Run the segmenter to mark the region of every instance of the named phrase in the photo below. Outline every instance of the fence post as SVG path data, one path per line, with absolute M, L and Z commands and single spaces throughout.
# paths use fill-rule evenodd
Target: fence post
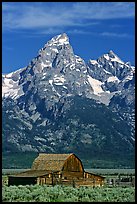
M 74 179 L 72 182 L 72 186 L 75 188 L 76 187 Z
M 54 186 L 53 176 L 53 172 L 51 173 L 52 179 L 52 186 Z

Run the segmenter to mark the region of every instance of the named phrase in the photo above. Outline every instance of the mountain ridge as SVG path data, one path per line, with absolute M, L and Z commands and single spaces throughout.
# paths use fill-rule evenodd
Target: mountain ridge
M 3 119 L 3 151 L 32 151 L 65 152 L 73 151 L 78 153 L 81 151 L 88 156 L 95 153 L 102 154 L 101 147 L 107 156 L 107 152 L 113 156 L 119 154 L 134 154 L 135 122 L 135 79 L 135 67 L 130 65 L 130 63 L 125 63 L 111 50 L 106 54 L 103 55 L 96 60 L 89 60 L 87 64 L 82 58 L 74 54 L 73 49 L 70 44 L 68 36 L 64 33 L 54 37 L 45 44 L 43 48 L 39 50 L 38 55 L 26 67 L 6 75 L 2 74 L 2 89 L 3 99 L 2 103 Z M 89 119 L 87 124 L 84 118 L 87 114 Z M 111 117 L 106 116 L 111 114 Z

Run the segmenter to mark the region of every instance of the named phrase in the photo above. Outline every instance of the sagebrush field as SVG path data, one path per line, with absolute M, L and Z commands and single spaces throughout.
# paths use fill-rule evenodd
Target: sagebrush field
M 9 186 L 4 185 L 2 189 L 2 201 L 5 202 L 22 202 L 20 201 L 27 202 L 135 202 L 135 187 L 94 187 L 96 188 L 90 187 L 85 187 L 75 188 L 68 186 L 59 186 L 57 185 L 53 187 L 52 186 L 42 185 L 44 186 L 36 185 L 30 185 L 22 186 L 24 185 L 14 186 Z

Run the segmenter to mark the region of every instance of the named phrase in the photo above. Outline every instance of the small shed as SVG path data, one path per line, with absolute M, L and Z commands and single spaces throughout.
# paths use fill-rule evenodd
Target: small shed
M 58 184 L 67 185 L 80 186 L 84 185 L 91 186 L 102 186 L 104 183 L 104 177 L 87 172 L 84 171 L 84 168 L 82 163 L 80 159 L 74 154 L 73 153 L 69 154 L 50 154 L 40 153 L 38 157 L 33 162 L 31 170 L 25 171 L 8 177 L 8 184 L 11 185 L 17 185 L 22 184 L 20 185 L 33 184 L 41 184 L 54 185 Z

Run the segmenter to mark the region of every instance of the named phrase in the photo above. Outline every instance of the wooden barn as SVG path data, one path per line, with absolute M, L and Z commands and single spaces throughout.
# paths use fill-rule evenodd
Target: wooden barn
M 104 183 L 104 177 L 94 174 L 87 172 L 85 172 L 81 161 L 75 154 L 50 154 L 40 153 L 39 155 L 34 161 L 30 170 L 19 173 L 14 175 L 10 175 L 8 178 L 8 185 L 20 185 L 35 184 L 39 184 L 41 185 L 45 184 L 50 185 L 54 185 L 58 184 L 65 185 L 80 186 L 102 186 Z

